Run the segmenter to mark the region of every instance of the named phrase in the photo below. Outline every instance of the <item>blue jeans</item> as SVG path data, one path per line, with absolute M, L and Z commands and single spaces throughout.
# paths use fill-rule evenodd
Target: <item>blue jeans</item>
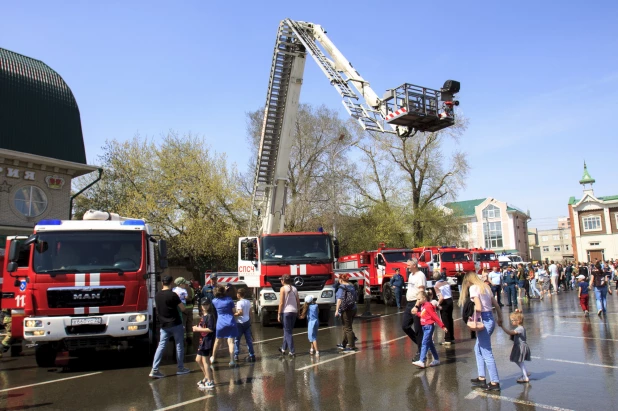
M 287 313 L 283 313 L 282 318 L 283 327 L 284 333 L 284 338 L 282 348 L 283 352 L 288 348 L 290 353 L 295 353 L 294 343 L 292 334 L 295 323 L 297 316 L 297 312 L 289 312 Z
M 434 324 L 422 326 L 423 332 L 422 345 L 420 355 L 420 361 L 425 363 L 427 355 L 427 351 L 430 350 L 433 356 L 434 360 L 438 360 L 439 358 L 434 343 L 432 339 L 434 330 Z
M 495 298 L 496 298 L 499 305 L 502 306 L 501 296 L 502 292 L 502 286 L 500 285 L 492 285 L 491 288 L 493 294 Z
M 511 284 L 506 286 L 505 290 L 507 294 L 508 298 L 508 304 L 509 306 L 513 305 L 516 309 L 518 304 L 517 299 L 517 295 L 516 286 L 515 284 Z
M 540 297 L 541 294 L 540 293 L 536 286 L 537 280 L 536 279 L 530 280 L 530 293 L 533 298 L 535 295 Z
M 402 308 L 401 307 L 402 287 L 394 287 L 395 299 L 396 301 L 396 305 L 398 308 Z
M 492 312 L 482 312 L 481 316 L 485 329 L 476 332 L 476 343 L 474 349 L 476 357 L 478 376 L 484 378 L 485 376 L 485 367 L 486 367 L 490 377 L 490 382 L 495 383 L 499 383 L 499 378 L 497 369 L 491 346 L 491 336 L 495 328 L 494 318 Z
M 244 323 L 238 323 L 237 325 L 238 331 L 238 335 L 235 339 L 234 344 L 234 355 L 239 355 L 240 349 L 240 341 L 243 335 L 244 335 L 248 347 L 249 355 L 254 357 L 254 352 L 253 345 L 251 329 L 251 322 L 250 320 Z
M 182 324 L 165 329 L 161 327 L 160 334 L 160 340 L 154 358 L 152 369 L 156 372 L 159 368 L 159 365 L 162 359 L 167 343 L 170 338 L 173 338 L 176 345 L 176 353 L 178 370 L 184 368 L 184 329 Z
M 595 287 L 594 292 L 595 290 L 595 296 L 597 308 L 597 310 L 602 310 L 603 313 L 606 313 L 606 303 L 607 291 L 608 287 L 606 285 L 602 287 Z

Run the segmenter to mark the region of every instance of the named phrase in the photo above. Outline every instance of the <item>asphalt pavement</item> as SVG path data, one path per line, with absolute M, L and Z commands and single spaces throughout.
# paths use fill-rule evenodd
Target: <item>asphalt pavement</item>
M 175 375 L 176 366 L 170 351 L 161 370 L 167 377 L 157 380 L 148 379 L 149 367 L 136 364 L 130 352 L 98 352 L 66 360 L 63 366 L 48 369 L 36 367 L 32 349 L 26 349 L 21 357 L 4 356 L 0 361 L 0 410 L 137 410 L 366 410 L 413 409 L 438 410 L 525 410 L 529 409 L 574 410 L 618 410 L 618 364 L 616 350 L 618 346 L 618 295 L 608 296 L 608 315 L 601 319 L 593 313 L 586 319 L 581 312 L 576 293 L 571 291 L 543 300 L 524 301 L 525 325 L 533 358 L 527 365 L 532 374 L 528 385 L 516 384 L 520 369 L 508 360 L 512 345 L 508 335 L 497 329 L 492 340 L 503 391 L 489 395 L 471 387 L 470 378 L 476 377 L 476 364 L 473 349 L 474 343 L 461 319 L 455 322 L 456 343 L 449 348 L 438 346 L 441 365 L 421 370 L 410 364 L 416 349 L 400 329 L 401 311 L 379 304 L 372 304 L 372 313 L 381 315 L 370 320 L 356 320 L 354 328 L 359 340 L 357 353 L 341 354 L 335 349 L 342 337 L 341 325 L 333 320 L 317 333 L 321 356 L 310 355 L 305 322 L 298 321 L 295 330 L 296 358 L 282 357 L 277 350 L 282 341 L 282 329 L 279 325 L 263 328 L 254 322 L 253 329 L 257 359 L 255 363 L 246 362 L 247 351 L 244 345 L 238 367 L 230 368 L 226 351 L 221 350 L 214 366 L 216 389 L 205 392 L 199 391 L 195 383 L 203 377 L 196 363 L 193 346 L 188 348 L 185 364 L 194 372 L 180 376 Z M 504 310 L 504 319 L 508 324 L 508 310 Z M 434 339 L 439 342 L 442 336 L 441 330 Z M 456 306 L 454 318 L 461 317 Z

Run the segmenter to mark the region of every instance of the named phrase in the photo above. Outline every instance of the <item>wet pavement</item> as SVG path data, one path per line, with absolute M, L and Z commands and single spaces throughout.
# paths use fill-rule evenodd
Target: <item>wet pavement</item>
M 520 369 L 508 360 L 512 345 L 508 335 L 498 329 L 493 336 L 492 341 L 503 391 L 491 395 L 472 389 L 469 380 L 476 377 L 476 364 L 473 351 L 474 341 L 461 320 L 455 321 L 457 343 L 449 348 L 438 346 L 441 366 L 421 370 L 410 364 L 416 349 L 400 329 L 401 313 L 395 309 L 374 303 L 371 312 L 383 315 L 371 320 L 356 320 L 354 327 L 359 340 L 360 352 L 342 355 L 334 348 L 342 337 L 341 326 L 333 322 L 319 329 L 320 357 L 310 356 L 305 322 L 298 322 L 295 331 L 296 358 L 283 357 L 276 351 L 282 340 L 281 326 L 262 328 L 258 323 L 253 324 L 257 363 L 244 362 L 247 353 L 244 347 L 238 367 L 230 368 L 225 350 L 219 351 L 215 371 L 216 389 L 206 392 L 199 391 L 195 384 L 202 378 L 191 346 L 186 357 L 191 374 L 175 376 L 176 365 L 170 357 L 161 371 L 169 376 L 159 380 L 148 379 L 149 368 L 135 364 L 129 352 L 100 352 L 85 358 L 71 359 L 67 366 L 50 369 L 37 368 L 31 348 L 20 357 L 12 358 L 6 354 L 0 361 L 0 410 L 167 410 L 251 410 L 370 410 L 407 409 L 448 410 L 452 409 L 509 410 L 539 409 L 602 410 L 618 409 L 618 295 L 608 296 L 608 315 L 604 318 L 582 316 L 575 292 L 567 292 L 543 301 L 524 302 L 525 325 L 533 358 L 527 366 L 532 375 L 529 385 L 516 384 Z M 504 319 L 508 322 L 508 311 L 504 310 Z M 443 334 L 439 331 L 435 339 L 439 341 Z

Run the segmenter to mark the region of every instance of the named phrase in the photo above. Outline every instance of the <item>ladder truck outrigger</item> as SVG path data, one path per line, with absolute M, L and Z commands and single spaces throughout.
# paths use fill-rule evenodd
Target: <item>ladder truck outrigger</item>
M 284 224 L 288 178 L 288 169 L 305 63 L 309 54 L 342 98 L 345 109 L 368 132 L 396 134 L 402 138 L 412 137 L 415 132 L 435 132 L 453 125 L 455 121 L 454 107 L 460 104 L 454 97 L 461 87 L 458 81 L 447 80 L 441 89 L 437 90 L 406 83 L 388 90 L 381 99 L 328 37 L 321 25 L 286 19 L 280 22 L 273 56 L 253 188 L 251 218 L 255 212 L 261 220 L 258 230 L 253 230 L 253 223 L 250 218 L 248 236 L 239 238 L 238 263 L 238 280 L 254 290 L 255 307 L 264 326 L 269 323 L 279 304 L 280 279 L 285 274 L 291 274 L 301 297 L 312 294 L 319 304 L 321 321 L 326 321 L 334 304 L 334 264 L 339 255 L 337 241 L 328 234 L 321 232 L 284 233 Z

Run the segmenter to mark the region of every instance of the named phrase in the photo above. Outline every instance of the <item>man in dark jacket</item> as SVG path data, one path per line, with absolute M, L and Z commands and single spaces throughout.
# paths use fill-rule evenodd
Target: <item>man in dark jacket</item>
M 505 274 L 504 275 L 503 283 L 505 286 L 505 290 L 507 294 L 508 298 L 508 306 L 516 309 L 518 307 L 517 294 L 517 289 L 518 279 L 516 273 L 511 266 L 508 266 Z
M 402 289 L 404 282 L 403 276 L 400 273 L 400 269 L 395 267 L 395 273 L 391 279 L 390 283 L 394 290 L 397 308 L 401 310 L 401 305 Z

